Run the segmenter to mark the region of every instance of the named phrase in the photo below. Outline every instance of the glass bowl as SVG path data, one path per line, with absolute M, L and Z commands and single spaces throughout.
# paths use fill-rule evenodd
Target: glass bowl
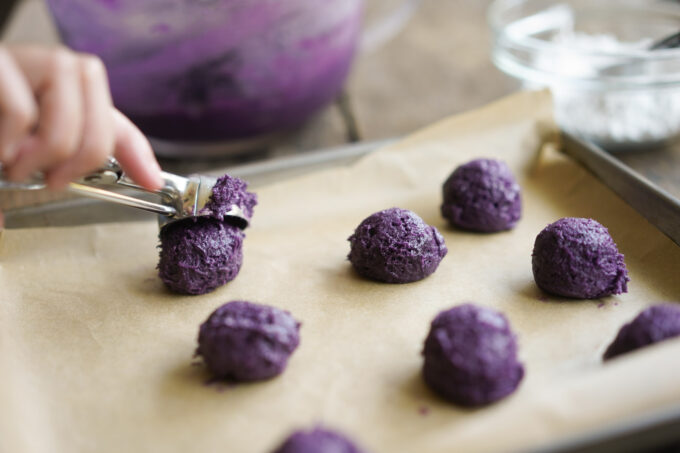
M 322 4 L 305 0 L 290 0 L 283 2 L 257 0 L 47 0 L 63 41 L 72 49 L 99 55 L 106 64 L 115 105 L 152 138 L 182 143 L 235 141 L 253 139 L 297 126 L 336 96 L 347 76 L 358 40 L 363 0 L 330 0 Z
M 592 141 L 610 151 L 640 150 L 667 145 L 680 139 L 680 52 L 679 48 L 649 50 L 655 42 L 680 31 L 680 3 L 667 0 L 648 1 L 642 0 L 497 0 L 490 6 L 488 18 L 494 36 L 493 59 L 496 66 L 506 73 L 521 80 L 526 88 L 550 87 L 554 98 L 555 118 L 561 129 Z

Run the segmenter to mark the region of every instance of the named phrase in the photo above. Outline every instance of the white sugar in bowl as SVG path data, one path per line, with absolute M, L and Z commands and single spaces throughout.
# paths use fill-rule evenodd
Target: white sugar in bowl
M 493 60 L 497 67 L 508 74 L 519 79 L 529 88 L 549 87 L 554 98 L 556 120 L 562 129 L 597 143 L 609 151 L 642 150 L 669 144 L 680 138 L 680 48 L 649 50 L 655 42 L 680 31 L 680 2 L 619 0 L 496 0 L 489 9 L 489 22 L 494 35 Z

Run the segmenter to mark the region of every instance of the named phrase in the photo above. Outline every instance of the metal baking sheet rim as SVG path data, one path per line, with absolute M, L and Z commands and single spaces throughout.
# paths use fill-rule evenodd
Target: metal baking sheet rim
M 544 445 L 521 453 L 619 453 L 648 451 L 646 449 L 668 447 L 680 447 L 680 403 L 662 410 L 651 411 L 643 416 L 631 418 L 623 418 L 617 423 L 558 440 L 550 445 Z
M 671 408 L 658 411 L 653 411 L 641 417 L 623 419 L 617 423 L 570 437 L 557 440 L 553 443 L 528 450 L 529 453 L 581 453 L 634 452 L 644 448 L 665 446 L 668 442 L 680 441 L 680 403 Z M 10 228 L 77 225 L 102 221 L 139 221 L 151 218 L 149 213 L 135 210 L 92 199 L 78 198 L 42 205 L 11 210 L 5 213 L 6 225 Z M 362 156 L 396 141 L 396 138 L 374 142 L 360 143 L 233 167 L 210 173 L 227 173 L 249 180 L 256 187 L 258 179 L 269 179 L 270 182 L 331 166 L 351 163 Z M 83 221 L 70 223 L 64 220 L 75 219 L 74 213 Z M 99 216 L 105 214 L 105 219 Z

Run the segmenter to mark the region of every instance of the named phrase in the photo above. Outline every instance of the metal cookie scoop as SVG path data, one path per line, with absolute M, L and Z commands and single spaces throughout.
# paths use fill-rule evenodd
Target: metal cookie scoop
M 183 177 L 169 173 L 160 172 L 165 185 L 157 191 L 149 191 L 136 184 L 129 178 L 125 174 L 118 163 L 114 158 L 109 158 L 108 162 L 101 168 L 77 181 L 71 182 L 68 187 L 69 191 L 82 195 L 148 211 L 159 214 L 159 223 L 160 227 L 182 219 L 199 216 L 207 216 L 212 213 L 205 208 L 212 195 L 212 190 L 218 179 L 206 176 L 194 175 Z M 2 169 L 0 166 L 0 190 L 6 189 L 11 190 L 36 190 L 45 188 L 44 181 L 39 177 L 20 183 L 15 183 L 3 180 L 2 175 Z M 224 216 L 240 229 L 247 228 L 249 221 L 240 206 L 233 205 Z M 160 200 L 155 202 L 132 196 L 113 190 L 115 188 L 128 188 L 158 195 Z

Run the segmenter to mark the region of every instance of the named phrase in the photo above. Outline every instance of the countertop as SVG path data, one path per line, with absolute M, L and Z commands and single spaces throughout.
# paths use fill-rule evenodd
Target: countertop
M 260 160 L 359 142 L 403 136 L 444 117 L 480 106 L 517 90 L 520 85 L 496 69 L 490 61 L 491 37 L 486 24 L 486 9 L 492 0 L 423 0 L 400 32 L 377 49 L 359 54 L 346 87 L 337 101 L 317 115 L 302 128 L 290 134 L 271 148 L 241 157 L 206 161 L 199 160 L 183 161 L 162 159 L 164 169 L 179 173 L 225 168 L 247 161 Z M 23 0 L 15 10 L 3 37 L 4 41 L 55 43 L 57 38 L 43 0 Z M 680 149 L 666 149 L 620 156 L 623 161 L 675 195 L 680 195 Z M 63 194 L 0 192 L 0 209 L 5 210 L 64 198 Z M 373 3 L 367 2 L 370 15 Z

